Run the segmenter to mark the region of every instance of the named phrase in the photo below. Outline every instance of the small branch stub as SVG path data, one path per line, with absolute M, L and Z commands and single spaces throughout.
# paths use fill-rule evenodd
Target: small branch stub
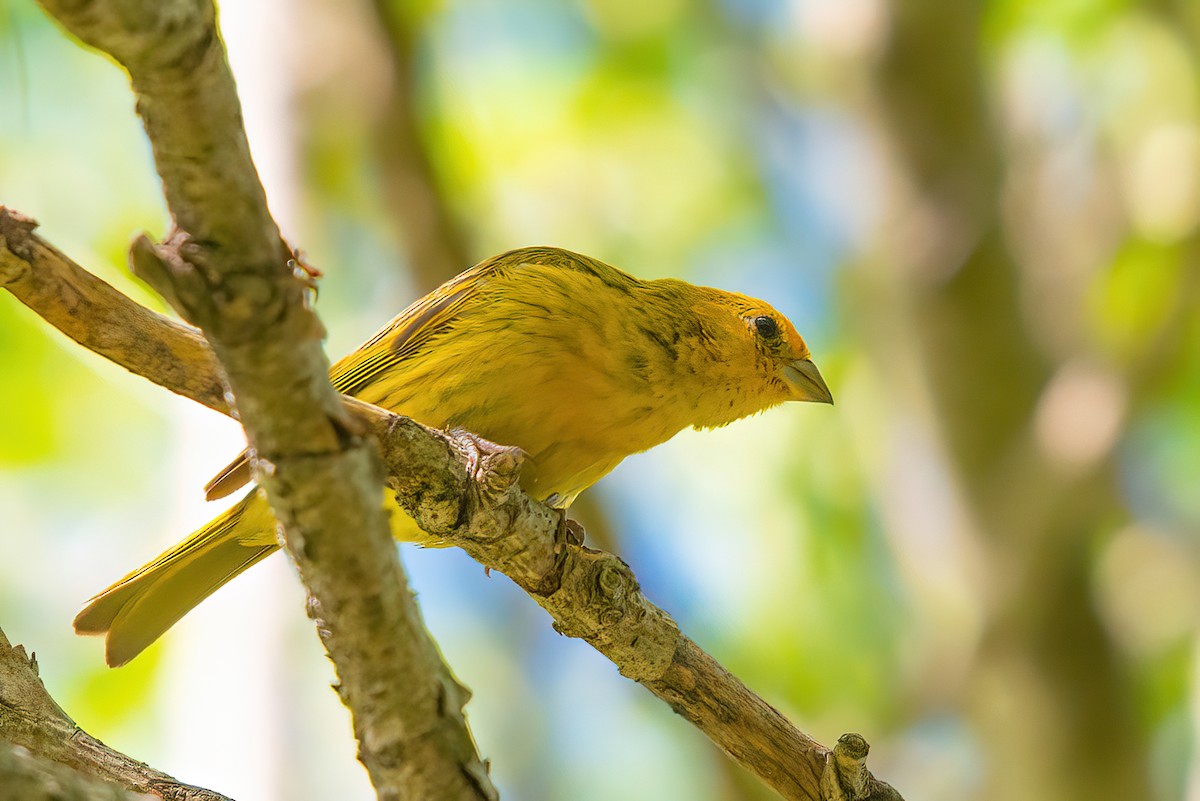
M 827 754 L 825 768 L 821 777 L 821 789 L 822 801 L 904 801 L 899 793 L 888 784 L 875 778 L 866 767 L 865 763 L 869 748 L 867 741 L 857 733 L 842 734 L 832 751 Z
M 0 284 L 6 284 L 18 277 L 30 268 L 31 252 L 30 237 L 39 224 L 34 220 L 0 204 L 0 248 L 8 250 L 18 257 L 18 261 L 6 263 L 0 266 Z
M 175 282 L 185 280 L 187 272 L 182 261 L 177 254 L 175 259 L 170 258 L 171 253 L 164 248 L 160 248 L 145 232 L 137 236 L 130 245 L 129 262 L 132 273 L 147 283 L 171 306 L 177 310 L 181 310 L 181 301 L 174 288 Z

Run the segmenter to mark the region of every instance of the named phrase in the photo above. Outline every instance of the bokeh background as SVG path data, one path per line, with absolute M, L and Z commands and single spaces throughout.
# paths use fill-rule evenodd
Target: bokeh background
M 820 741 L 858 730 L 873 744 L 871 766 L 911 799 L 1200 799 L 1200 67 L 1200 5 L 1188 0 L 428 0 L 242 0 L 221 10 L 256 162 L 285 233 L 325 273 L 318 303 L 334 357 L 354 347 L 417 295 L 483 257 L 522 244 L 555 244 L 589 253 L 644 277 L 677 276 L 767 298 L 796 321 L 835 392 L 837 407 L 787 406 L 714 432 L 691 432 L 627 462 L 586 496 L 578 511 L 593 536 L 628 559 L 647 591 L 698 642 Z M 364 799 L 372 797 L 289 564 L 275 557 L 224 589 L 126 669 L 103 668 L 100 642 L 73 637 L 69 622 L 83 600 L 214 515 L 199 488 L 242 444 L 236 426 L 82 351 L 4 294 L 0 308 L 0 627 L 37 653 L 49 689 L 86 730 L 178 777 L 245 799 Z M 770 793 L 584 644 L 559 637 L 524 594 L 456 552 L 403 549 L 430 628 L 473 697 L 467 714 L 501 791 L 514 800 L 770 799 Z M 46 238 L 136 299 L 162 308 L 123 266 L 131 235 L 168 227 L 148 148 L 120 69 L 66 39 L 30 0 L 3 0 L 0 9 L 0 201 L 40 220 Z

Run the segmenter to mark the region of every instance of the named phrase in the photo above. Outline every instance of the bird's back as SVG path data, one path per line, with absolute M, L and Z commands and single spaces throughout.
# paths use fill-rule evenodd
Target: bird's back
M 683 426 L 654 413 L 656 370 L 665 369 L 668 358 L 645 353 L 645 333 L 639 329 L 642 307 L 656 300 L 646 284 L 593 260 L 575 261 L 564 251 L 550 251 L 559 258 L 547 261 L 544 249 L 529 249 L 498 269 L 484 270 L 465 286 L 450 286 L 441 296 L 453 313 L 441 315 L 439 308 L 410 308 L 388 328 L 394 333 L 377 337 L 334 367 L 333 376 L 358 375 L 352 390 L 357 397 L 438 428 L 462 427 L 499 443 L 519 446 L 532 457 L 523 474 L 523 485 L 537 497 L 565 505 L 630 454 L 663 442 Z M 358 365 L 365 362 L 388 363 L 365 380 Z M 406 326 L 406 319 L 424 316 L 422 328 Z

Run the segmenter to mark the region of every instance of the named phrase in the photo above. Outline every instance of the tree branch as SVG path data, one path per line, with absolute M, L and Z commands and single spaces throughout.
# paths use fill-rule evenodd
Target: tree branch
M 314 599 L 322 639 L 338 671 L 341 697 L 352 713 L 361 758 L 381 798 L 494 799 L 496 795 L 460 711 L 467 695 L 454 680 L 423 625 L 398 560 L 379 498 L 382 475 L 372 442 L 361 436 L 329 383 L 320 322 L 305 303 L 305 283 L 292 273 L 290 252 L 268 210 L 241 122 L 241 110 L 210 0 L 43 0 L 43 4 L 74 36 L 112 56 L 128 70 L 176 230 L 162 248 L 141 241 L 135 264 L 160 293 L 203 331 L 223 369 L 254 453 L 261 483 L 284 530 L 285 545 Z
M 79 774 L 116 784 L 136 793 L 149 793 L 176 801 L 230 801 L 226 797 L 213 791 L 188 785 L 110 748 L 81 730 L 53 700 L 38 676 L 36 658 L 27 655 L 21 646 L 13 647 L 0 629 L 0 798 L 31 800 L 38 798 L 116 799 L 133 797 L 110 787 L 98 787 Z M 48 760 L 80 772 L 73 774 L 40 764 L 40 760 Z M 39 790 L 57 785 L 64 792 L 58 796 Z M 5 743 L 25 749 L 28 755 L 4 748 Z M 65 795 L 69 788 L 75 795 Z
M 681 632 L 669 616 L 646 599 L 627 565 L 614 555 L 557 541 L 558 513 L 527 497 L 516 484 L 521 457 L 518 451 L 435 430 L 351 398 L 342 400 L 359 414 L 377 438 L 391 488 L 400 503 L 427 532 L 459 546 L 484 566 L 507 575 L 550 613 L 559 632 L 584 639 L 613 662 L 625 676 L 639 682 L 704 732 L 712 741 L 790 800 L 825 799 L 819 787 L 829 751 L 791 725 L 780 713 L 746 687 Z M 41 315 L 43 302 L 57 303 L 55 291 L 44 288 L 34 298 L 24 292 L 30 280 L 9 281 L 31 268 L 20 253 L 52 253 L 59 259 L 41 258 L 37 269 L 50 272 L 38 281 L 41 287 L 82 283 L 67 276 L 81 268 L 64 259 L 24 226 L 4 222 L 13 214 L 0 208 L 0 283 Z M 122 364 L 178 394 L 188 395 L 188 386 L 170 382 L 179 373 L 155 362 L 172 348 L 111 348 L 101 355 L 117 353 L 136 361 Z M 106 298 L 92 301 L 104 307 L 136 303 L 96 280 L 87 287 Z M 160 332 L 141 334 L 168 344 L 182 335 L 177 327 L 162 326 Z M 43 316 L 53 324 L 56 314 L 49 308 Z
M 90 778 L 54 762 L 36 757 L 24 748 L 0 741 L 0 801 L 154 801 L 153 797 L 133 792 L 109 783 Z
M 231 406 L 216 358 L 203 335 L 197 330 L 133 302 L 98 278 L 69 262 L 66 257 L 39 237 L 30 235 L 37 223 L 0 206 L 0 236 L 10 249 L 0 268 L 0 281 L 12 294 L 75 342 L 154 382 L 178 388 L 174 391 L 217 411 L 231 415 Z

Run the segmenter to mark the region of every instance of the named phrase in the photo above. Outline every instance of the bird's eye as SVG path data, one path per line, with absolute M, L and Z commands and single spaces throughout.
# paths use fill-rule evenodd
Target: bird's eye
M 758 335 L 766 339 L 773 338 L 778 334 L 779 330 L 778 325 L 774 319 L 768 316 L 763 315 L 754 318 L 753 322 Z

